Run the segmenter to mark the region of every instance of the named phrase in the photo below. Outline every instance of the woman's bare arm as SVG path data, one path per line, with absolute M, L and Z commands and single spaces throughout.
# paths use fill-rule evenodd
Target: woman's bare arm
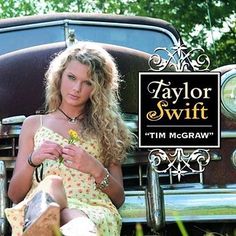
M 23 199 L 29 190 L 32 184 L 32 177 L 34 170 L 34 168 L 29 165 L 27 161 L 29 155 L 32 153 L 33 149 L 33 141 L 34 131 L 36 126 L 35 123 L 37 124 L 36 119 L 37 121 L 37 117 L 33 116 L 35 117 L 28 117 L 23 123 L 19 139 L 19 149 L 14 170 L 13 175 L 11 179 L 8 191 L 8 195 L 11 200 L 15 203 L 17 203 Z M 21 186 L 20 188 L 18 187 Z
M 109 183 L 107 187 L 102 190 L 105 193 L 109 196 L 115 206 L 118 208 L 122 205 L 125 199 L 123 184 L 123 177 L 121 168 L 121 164 L 110 164 L 110 167 L 109 165 L 108 170 L 110 174 L 109 179 Z M 101 182 L 107 174 L 104 168 L 101 168 L 100 174 L 98 170 L 96 177 L 95 175 L 95 179 L 96 183 L 101 183 Z

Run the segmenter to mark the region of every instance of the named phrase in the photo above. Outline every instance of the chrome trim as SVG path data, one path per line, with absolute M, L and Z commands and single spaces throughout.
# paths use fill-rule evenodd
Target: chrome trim
M 7 184 L 6 169 L 4 161 L 0 161 L 0 235 L 5 235 L 6 233 L 6 220 L 4 211 L 7 206 Z
M 233 184 L 226 184 L 226 186 L 225 187 L 229 189 L 233 189 L 231 188 L 236 189 L 236 183 L 231 183 Z
M 37 23 L 24 25 L 16 26 L 1 28 L 0 29 L 0 33 L 5 32 L 11 31 L 26 30 L 34 28 L 38 28 L 52 26 L 62 25 L 66 24 L 66 21 L 65 20 L 61 20 L 59 21 L 47 22 L 41 23 Z
M 68 46 L 68 42 L 69 28 L 68 23 L 65 23 L 64 26 L 64 36 L 66 44 L 67 48 Z
M 155 230 L 153 231 L 158 231 L 164 227 L 165 223 L 165 210 L 164 205 L 163 192 L 160 186 L 158 173 L 149 165 L 148 166 L 148 185 L 146 191 L 147 211 L 148 212 L 147 219 L 147 223 Z
M 125 123 L 127 127 L 128 127 L 131 132 L 137 133 L 138 132 L 137 121 L 133 120 L 125 120 Z
M 212 151 L 213 152 L 210 152 L 211 157 L 211 161 L 218 161 L 222 160 L 222 157 L 220 153 Z
M 66 25 L 65 30 L 65 37 L 66 45 L 67 47 L 71 46 L 77 41 L 76 38 L 75 30 L 68 27 L 68 25 Z
M 236 168 L 236 148 L 231 155 L 231 161 L 234 168 Z
M 221 131 L 221 138 L 236 138 L 236 131 Z
M 222 75 L 221 80 L 221 109 L 223 114 L 229 118 L 235 120 L 236 118 L 236 112 L 227 106 L 224 97 L 224 93 L 226 84 L 232 79 L 235 79 L 236 75 L 236 69 L 233 69 L 226 72 L 226 73 Z M 235 92 L 236 88 L 234 86 L 233 89 L 231 92 L 230 99 L 233 99 L 234 105 L 236 100 L 236 96 Z
M 191 194 L 195 195 L 210 194 L 235 194 L 235 199 L 236 197 L 236 188 L 205 188 L 207 187 L 199 188 L 190 188 L 186 187 L 185 189 L 184 185 L 179 188 L 178 189 L 178 184 L 177 184 L 174 189 L 169 189 L 163 190 L 165 196 L 166 195 L 187 195 Z M 235 201 L 235 205 L 236 207 L 236 203 Z

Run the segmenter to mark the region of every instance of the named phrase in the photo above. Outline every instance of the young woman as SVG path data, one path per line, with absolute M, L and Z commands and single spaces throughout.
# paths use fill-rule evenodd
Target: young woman
M 119 78 L 117 68 L 111 55 L 101 48 L 91 43 L 79 42 L 58 55 L 51 63 L 46 75 L 46 114 L 30 116 L 24 121 L 20 135 L 18 155 L 13 175 L 10 184 L 8 194 L 10 198 L 16 205 L 12 208 L 6 209 L 6 215 L 13 229 L 13 235 L 29 235 L 34 235 L 32 232 L 38 232 L 35 235 L 52 235 L 59 218 L 55 215 L 60 211 L 60 225 L 63 235 L 120 235 L 121 219 L 117 210 L 124 201 L 124 192 L 122 179 L 121 162 L 127 151 L 132 145 L 132 136 L 123 121 L 119 112 L 118 97 Z M 40 209 L 36 209 L 38 205 Z

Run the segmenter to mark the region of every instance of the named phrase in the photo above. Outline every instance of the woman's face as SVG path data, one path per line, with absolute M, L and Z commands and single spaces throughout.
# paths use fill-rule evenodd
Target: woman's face
M 75 60 L 70 61 L 67 66 L 62 75 L 61 86 L 62 103 L 65 103 L 72 106 L 76 106 L 82 108 L 84 108 L 85 105 L 89 99 L 91 93 L 93 89 L 90 76 L 89 75 L 89 67 Z

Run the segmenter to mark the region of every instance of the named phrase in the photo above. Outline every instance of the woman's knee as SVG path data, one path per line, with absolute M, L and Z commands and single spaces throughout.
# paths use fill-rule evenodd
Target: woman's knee
M 49 175 L 51 176 L 47 176 L 44 180 L 43 182 L 45 183 L 42 183 L 48 186 L 58 188 L 63 187 L 63 181 L 61 177 L 56 175 Z

